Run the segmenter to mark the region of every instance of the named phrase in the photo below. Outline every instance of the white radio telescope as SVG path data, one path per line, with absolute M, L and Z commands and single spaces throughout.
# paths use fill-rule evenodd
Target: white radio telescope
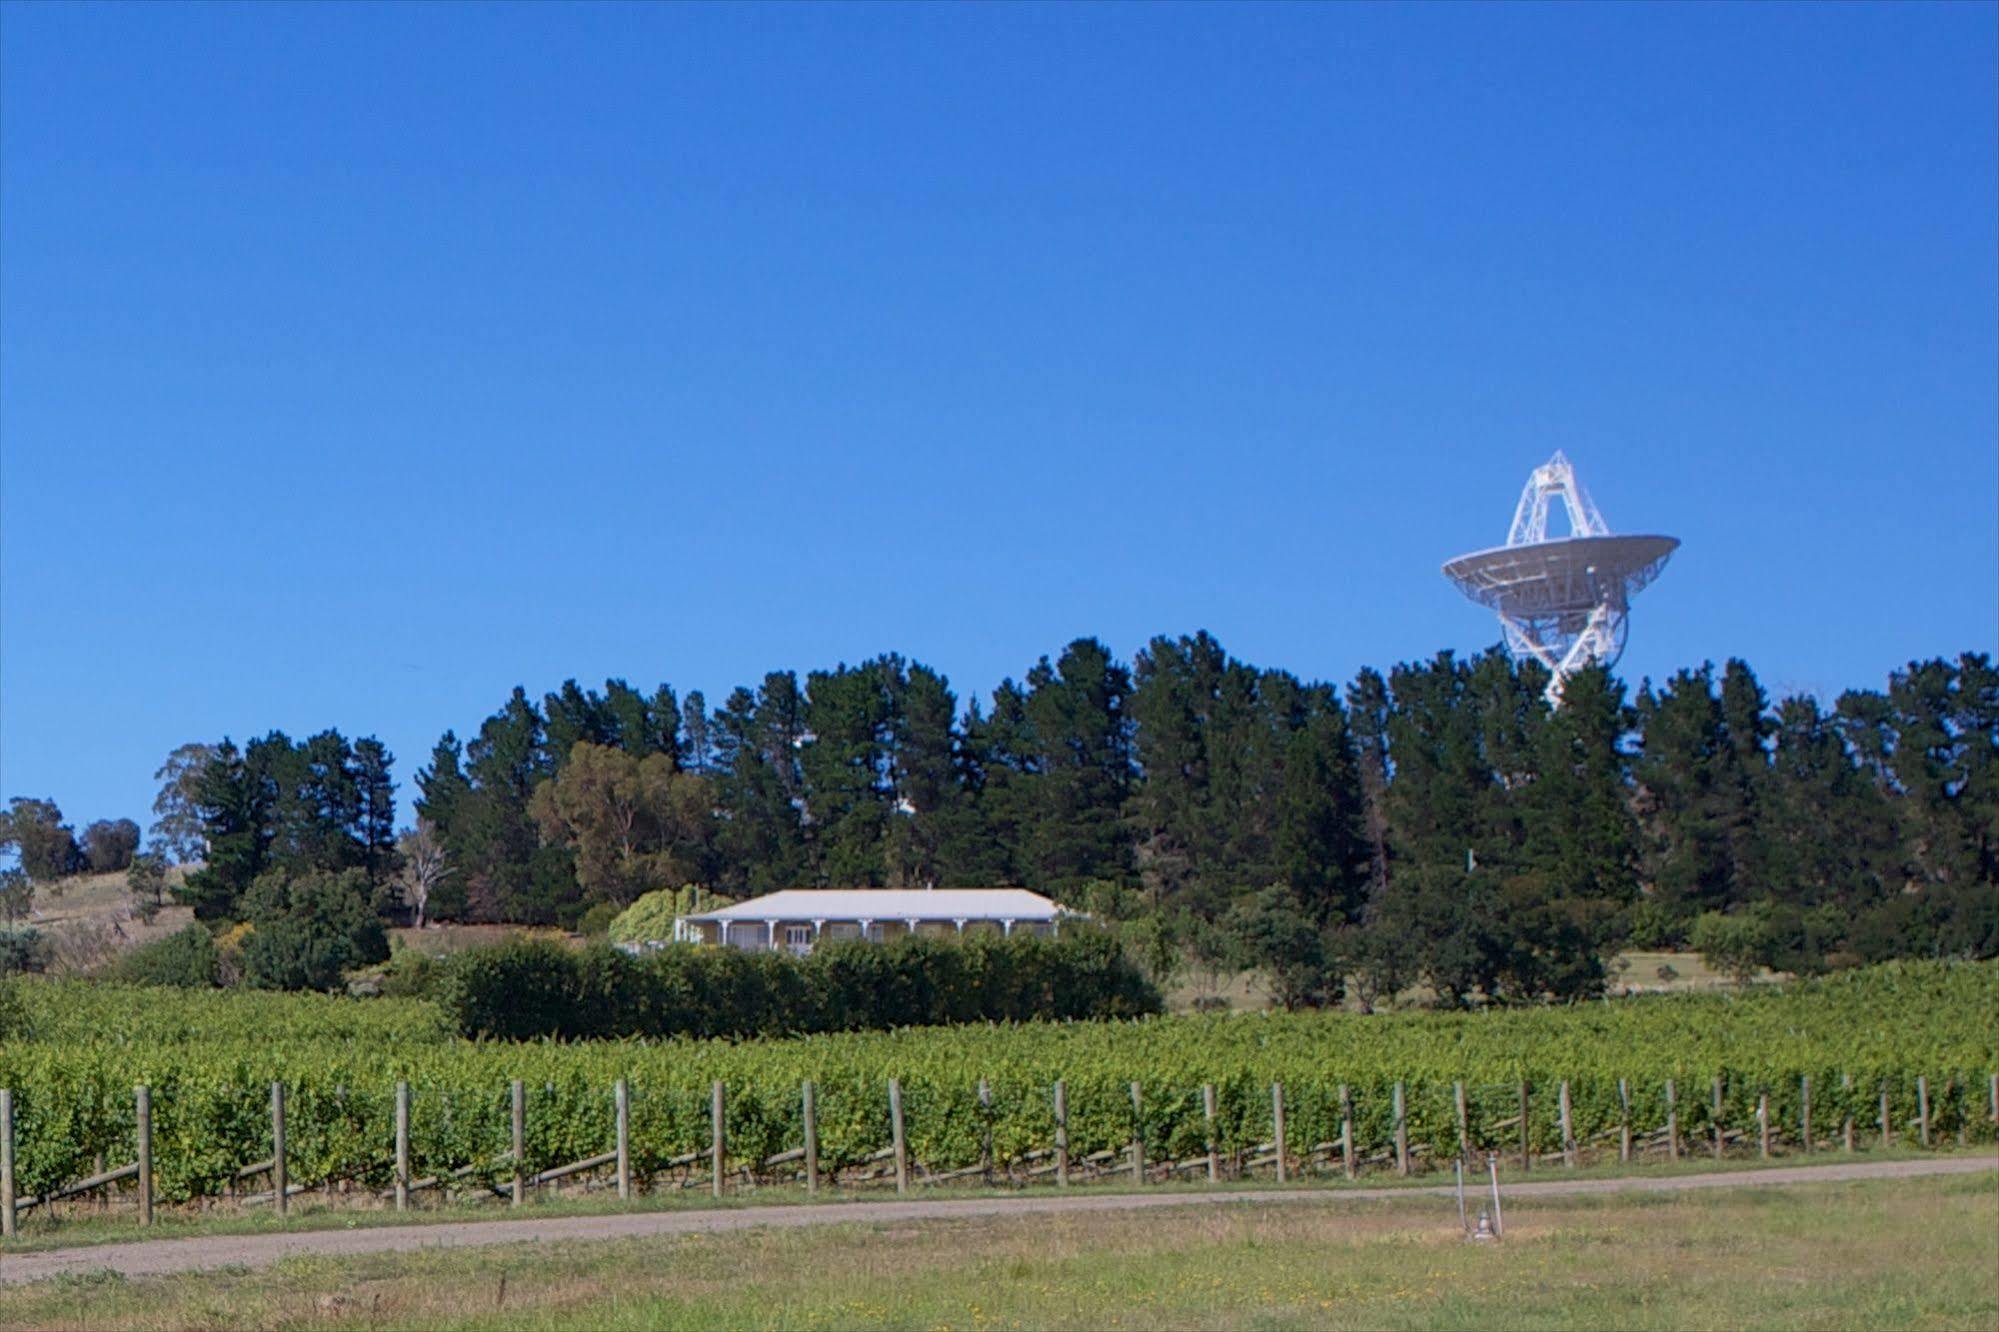
M 1663 535 L 1613 535 L 1560 451 L 1532 472 L 1520 498 L 1505 545 L 1460 556 L 1443 565 L 1443 572 L 1466 596 L 1497 613 L 1512 656 L 1537 660 L 1552 674 L 1544 696 L 1557 707 L 1567 679 L 1589 664 L 1613 665 L 1625 646 L 1630 599 L 1657 577 L 1680 541 Z M 1551 537 L 1547 531 L 1552 501 L 1558 499 L 1566 513 L 1570 534 Z

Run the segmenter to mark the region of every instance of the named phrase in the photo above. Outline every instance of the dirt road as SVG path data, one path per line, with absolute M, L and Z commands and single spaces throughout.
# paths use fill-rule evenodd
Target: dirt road
M 1451 1185 L 1386 1188 L 1218 1192 L 1159 1191 L 1150 1193 L 997 1195 L 988 1198 L 878 1201 L 455 1222 L 280 1234 L 224 1235 L 97 1245 L 0 1256 L 0 1283 L 36 1281 L 68 1273 L 107 1271 L 138 1277 L 238 1266 L 264 1266 L 290 1255 L 348 1256 L 390 1251 L 737 1231 L 751 1228 L 901 1222 L 957 1218 L 1257 1204 L 1336 1205 L 1343 1202 L 1452 1194 Z M 1506 1185 L 1502 1197 L 1507 1202 L 1553 1196 L 1752 1187 L 1970 1173 L 1999 1169 L 1999 1157 L 1979 1156 L 1769 1168 L 1666 1177 L 1535 1181 Z

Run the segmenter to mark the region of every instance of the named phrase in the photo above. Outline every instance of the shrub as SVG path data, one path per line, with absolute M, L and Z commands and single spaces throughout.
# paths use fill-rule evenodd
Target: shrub
M 387 960 L 389 953 L 386 935 L 370 903 L 369 881 L 358 869 L 335 873 L 311 872 L 293 876 L 278 870 L 258 877 L 243 899 L 255 929 L 243 948 L 243 979 L 256 988 L 338 990 L 346 969 Z
M 568 946 L 553 940 L 514 936 L 494 946 L 466 950 L 449 959 L 447 977 L 438 997 L 451 1018 L 464 1034 L 519 1039 L 552 1033 L 569 1034 L 588 1023 L 579 1005 L 580 979 L 576 955 Z
M 1733 914 L 1706 912 L 1695 918 L 1688 941 L 1709 966 L 1740 982 L 1748 981 L 1769 961 L 1772 945 L 1768 924 L 1761 911 L 1750 910 Z
M 143 921 L 151 922 L 165 904 L 168 883 L 166 861 L 158 853 L 136 856 L 127 867 L 127 888 L 133 900 L 134 909 Z
M 438 957 L 406 944 L 392 943 L 391 957 L 382 977 L 380 993 L 387 997 L 423 998 L 432 995 L 444 978 L 446 968 Z
M 40 929 L 28 926 L 0 929 L 0 976 L 42 972 L 46 968 L 49 956 L 48 942 Z
M 0 980 L 0 1041 L 32 1039 L 34 1032 L 28 1008 L 18 991 L 18 982 Z
M 621 913 L 615 904 L 600 901 L 587 909 L 578 921 L 576 932 L 588 938 L 597 938 L 607 935 L 612 923 Z
M 662 943 L 673 939 L 673 923 L 677 917 L 730 905 L 733 899 L 712 893 L 696 885 L 686 885 L 678 889 L 661 889 L 643 894 L 612 921 L 609 928 L 609 937 L 613 943 L 634 944 Z
M 964 1023 L 1126 1017 L 1161 1011 L 1161 996 L 1113 936 L 1080 928 L 1059 939 L 981 937 L 966 941 L 906 937 L 884 944 L 851 941 L 823 944 L 807 957 L 681 944 L 635 956 L 604 944 L 579 950 L 551 941 L 515 938 L 493 947 L 467 950 L 451 959 L 437 996 L 461 1034 L 509 1039 L 697 1036 L 737 1037 Z
M 211 932 L 200 924 L 189 924 L 181 930 L 133 951 L 113 968 L 113 978 L 137 984 L 198 988 L 214 986 L 220 983 L 220 951 Z

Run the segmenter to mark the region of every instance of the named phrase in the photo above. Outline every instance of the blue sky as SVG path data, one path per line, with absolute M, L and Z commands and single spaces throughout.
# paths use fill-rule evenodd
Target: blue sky
M 1496 640 L 1496 626 L 1438 576 L 1442 558 L 1500 540 L 1527 470 L 1565 448 L 1614 529 L 1670 531 L 1686 545 L 1634 616 L 1628 678 L 1740 654 L 1777 690 L 1877 685 L 1901 661 L 1999 644 L 1998 10 L 1995 6 L 1109 7 L 13 6 L 0 10 L 0 794 L 54 795 L 73 819 L 145 814 L 157 761 L 182 740 L 334 726 L 389 742 L 405 787 L 443 727 L 469 732 L 511 689 L 617 677 L 722 693 L 765 672 L 902 650 L 980 692 L 1085 633 L 1128 655 L 1154 634 L 1207 628 L 1245 659 L 1320 678 Z

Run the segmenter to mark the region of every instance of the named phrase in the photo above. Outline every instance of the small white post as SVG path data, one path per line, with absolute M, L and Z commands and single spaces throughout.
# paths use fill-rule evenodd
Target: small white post
M 1494 1236 L 1503 1236 L 1503 1216 L 1500 1200 L 1500 1191 L 1497 1176 L 1497 1154 L 1489 1154 L 1488 1158 L 1494 1214 Z
M 622 1201 L 630 1200 L 632 1179 L 629 1146 L 629 1087 L 626 1079 L 621 1078 L 616 1081 L 614 1090 L 616 1123 L 615 1128 L 616 1175 L 618 1197 Z

